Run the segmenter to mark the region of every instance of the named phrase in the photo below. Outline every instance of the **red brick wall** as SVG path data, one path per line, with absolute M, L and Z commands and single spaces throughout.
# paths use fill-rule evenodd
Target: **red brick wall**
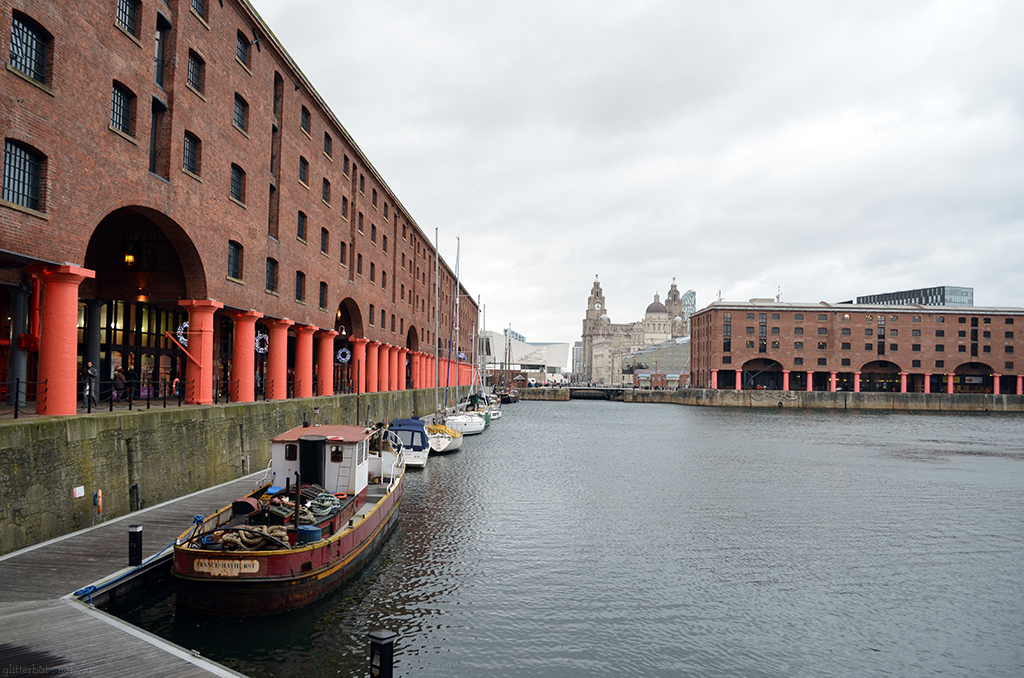
M 193 15 L 188 0 L 142 0 L 137 41 L 115 26 L 115 0 L 84 0 L 72 3 L 31 0 L 0 0 L 3 35 L 8 44 L 13 10 L 37 20 L 52 36 L 52 67 L 45 90 L 7 69 L 0 71 L 0 132 L 35 148 L 47 157 L 45 218 L 0 204 L 0 248 L 37 261 L 83 264 L 94 232 L 107 215 L 123 208 L 146 213 L 174 241 L 182 267 L 183 283 L 151 280 L 139 294 L 160 298 L 184 285 L 186 296 L 215 298 L 229 308 L 256 309 L 267 315 L 333 329 L 337 307 L 346 297 L 356 300 L 368 338 L 396 345 L 406 344 L 398 329 L 416 327 L 422 347 L 433 338 L 434 268 L 432 245 L 338 123 L 252 15 L 235 0 L 208 1 L 206 22 Z M 165 152 L 170 170 L 166 179 L 149 172 L 151 102 L 155 96 L 169 107 Z M 115 80 L 130 88 L 136 97 L 135 128 L 131 139 L 109 129 L 111 88 Z M 101 232 L 102 247 L 116 249 L 104 259 L 112 269 L 98 271 L 98 287 L 120 287 L 120 299 L 132 292 L 117 267 L 119 240 Z M 165 49 L 164 88 L 153 83 L 154 38 L 158 9 L 172 22 Z M 187 130 L 200 138 L 202 146 L 199 180 L 182 171 L 183 136 Z M 185 85 L 189 49 L 205 59 L 205 81 L 202 97 Z M 242 283 L 227 279 L 228 240 L 243 244 L 244 254 Z M 229 199 L 230 167 L 235 163 L 247 173 L 244 206 Z M 251 47 L 248 69 L 235 59 L 236 31 L 251 37 L 255 28 L 261 42 Z M 248 102 L 248 125 L 244 134 L 231 124 L 236 92 Z M 270 183 L 274 182 L 279 196 L 278 238 L 269 237 Z M 278 295 L 264 291 L 266 258 L 278 260 Z M 275 176 L 270 173 L 272 128 L 277 124 L 282 141 Z M 296 303 L 293 286 L 297 269 L 306 273 L 306 303 Z M 273 105 L 275 72 L 284 80 L 282 110 L 275 120 Z M 469 347 L 473 320 L 461 322 L 459 346 Z M 308 214 L 306 242 L 296 237 L 298 211 Z M 442 285 L 450 299 L 453 271 L 441 264 Z M 298 180 L 299 156 L 310 162 L 306 186 Z M 309 134 L 299 128 L 302 106 L 312 112 Z M 326 311 L 319 308 L 319 282 L 330 286 Z M 462 317 L 477 316 L 472 298 L 461 301 Z M 3 282 L 14 282 L 22 275 L 19 269 L 2 269 Z M 329 251 L 320 253 L 321 227 L 329 229 Z M 324 177 L 332 184 L 330 205 L 321 200 Z M 364 259 L 363 276 L 356 275 L 353 262 L 359 253 Z M 348 244 L 348 266 L 340 262 L 340 242 Z M 324 153 L 324 132 L 333 139 L 330 157 Z M 369 263 L 377 268 L 376 282 L 369 282 Z M 370 303 L 377 309 L 372 325 L 367 316 Z M 341 215 L 342 198 L 349 200 L 347 217 Z M 364 214 L 364 231 L 357 230 L 358 213 Z M 442 303 L 441 317 L 448 323 L 450 313 Z M 97 294 L 97 287 L 85 287 L 82 295 Z M 346 155 L 351 163 L 348 175 L 342 171 Z M 381 272 L 387 272 L 387 289 L 381 286 Z M 390 315 L 396 315 L 395 333 L 390 330 Z M 385 328 L 379 325 L 382 307 L 386 314 Z M 371 224 L 377 228 L 376 242 L 371 241 Z M 438 333 L 447 341 L 447 325 Z

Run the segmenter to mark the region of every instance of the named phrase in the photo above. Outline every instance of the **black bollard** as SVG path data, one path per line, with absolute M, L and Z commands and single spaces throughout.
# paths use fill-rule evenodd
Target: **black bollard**
M 373 678 L 393 678 L 393 666 L 394 644 L 397 637 L 397 633 L 383 629 L 369 632 L 371 662 L 370 673 Z
M 143 545 L 142 541 L 143 537 L 143 525 L 129 525 L 129 566 L 136 567 L 142 564 L 142 560 Z

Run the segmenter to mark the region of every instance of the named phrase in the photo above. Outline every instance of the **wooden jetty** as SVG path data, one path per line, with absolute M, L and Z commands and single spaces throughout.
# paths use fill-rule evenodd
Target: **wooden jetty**
M 175 678 L 219 676 L 238 677 L 243 675 L 129 624 L 78 599 L 73 592 L 117 578 L 128 571 L 128 525 L 143 525 L 143 557 L 147 561 L 170 545 L 191 522 L 194 515 L 211 513 L 252 490 L 261 472 L 146 509 L 0 557 L 0 666 L 11 675 L 30 674 L 89 676 L 112 678 L 157 675 Z

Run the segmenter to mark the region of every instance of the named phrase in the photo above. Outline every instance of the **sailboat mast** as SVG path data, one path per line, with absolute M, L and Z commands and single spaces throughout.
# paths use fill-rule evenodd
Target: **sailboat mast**
M 438 389 L 439 385 L 439 364 L 438 341 L 439 320 L 438 316 L 439 302 L 439 252 L 438 229 L 435 227 L 435 269 L 434 274 L 435 282 L 434 334 L 435 380 L 435 412 L 439 409 Z

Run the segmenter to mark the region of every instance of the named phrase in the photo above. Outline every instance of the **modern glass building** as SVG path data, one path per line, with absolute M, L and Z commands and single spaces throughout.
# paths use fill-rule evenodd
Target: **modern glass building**
M 918 304 L 929 306 L 973 307 L 973 287 L 940 286 L 857 297 L 856 304 L 897 305 Z

